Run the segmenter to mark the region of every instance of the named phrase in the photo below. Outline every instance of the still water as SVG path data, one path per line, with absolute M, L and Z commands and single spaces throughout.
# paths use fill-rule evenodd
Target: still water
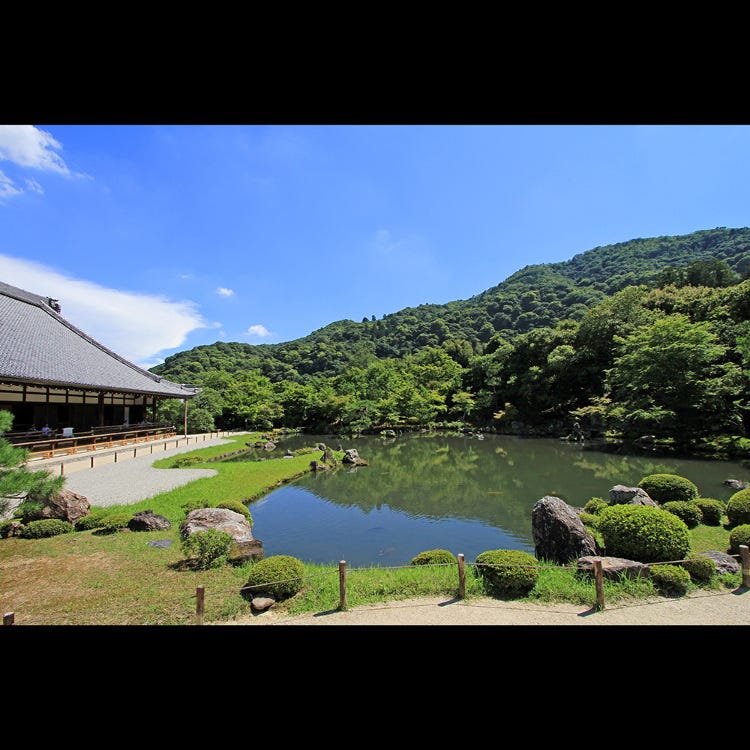
M 492 549 L 516 549 L 534 552 L 530 515 L 535 502 L 546 495 L 556 495 L 574 506 L 583 506 L 591 497 L 609 498 L 608 491 L 615 485 L 635 486 L 646 474 L 673 473 L 692 479 L 702 496 L 727 500 L 735 491 L 723 485 L 724 479 L 750 480 L 750 470 L 740 463 L 652 456 L 618 455 L 552 439 L 528 439 L 487 434 L 484 439 L 440 434 L 414 434 L 388 439 L 378 437 L 340 438 L 334 436 L 294 435 L 283 440 L 270 456 L 281 456 L 287 450 L 322 442 L 333 448 L 356 448 L 369 466 L 313 473 L 273 491 L 249 506 L 254 519 L 254 535 L 262 541 L 266 555 L 291 555 L 305 561 L 329 564 L 345 560 L 350 567 L 407 565 L 418 552 L 438 548 L 464 554 L 471 563 L 480 552 Z M 311 460 L 322 455 L 316 451 Z

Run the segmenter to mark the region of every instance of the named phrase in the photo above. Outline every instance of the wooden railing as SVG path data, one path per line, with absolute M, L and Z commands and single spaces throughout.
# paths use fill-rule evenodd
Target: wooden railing
M 145 426 L 118 427 L 109 427 L 107 432 L 96 432 L 102 428 L 92 428 L 91 432 L 84 432 L 72 437 L 62 437 L 55 434 L 51 437 L 40 432 L 36 433 L 41 437 L 25 435 L 23 440 L 16 439 L 11 441 L 17 447 L 25 448 L 29 453 L 29 458 L 52 458 L 56 455 L 73 454 L 79 451 L 115 447 L 120 445 L 136 443 L 163 438 L 168 438 L 176 436 L 176 430 L 174 426 L 161 426 Z M 11 433 L 7 433 L 2 437 L 6 437 Z

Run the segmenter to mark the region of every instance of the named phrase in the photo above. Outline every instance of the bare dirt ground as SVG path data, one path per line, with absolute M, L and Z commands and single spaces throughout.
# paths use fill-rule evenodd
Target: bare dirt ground
M 343 611 L 334 610 L 291 617 L 275 609 L 220 624 L 226 625 L 311 626 L 391 626 L 395 625 L 484 626 L 524 625 L 541 626 L 657 625 L 750 626 L 750 589 L 742 587 L 732 591 L 713 593 L 704 592 L 675 599 L 655 598 L 638 604 L 616 605 L 597 611 L 570 604 L 545 605 L 502 601 L 489 598 L 466 601 L 433 597 L 365 605 Z

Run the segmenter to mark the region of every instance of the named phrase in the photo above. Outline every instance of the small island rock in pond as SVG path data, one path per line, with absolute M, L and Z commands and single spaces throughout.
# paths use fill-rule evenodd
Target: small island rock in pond
M 347 449 L 343 459 L 343 463 L 350 464 L 357 466 L 369 466 L 368 462 L 360 457 L 356 449 Z

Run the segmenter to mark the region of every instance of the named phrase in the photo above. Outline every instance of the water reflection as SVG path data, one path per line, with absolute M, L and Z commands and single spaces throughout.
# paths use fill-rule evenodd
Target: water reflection
M 336 446 L 355 447 L 370 466 L 312 474 L 274 491 L 251 506 L 256 536 L 263 541 L 266 555 L 289 554 L 308 561 L 328 563 L 344 560 L 354 566 L 407 564 L 420 551 L 437 548 L 464 553 L 470 562 L 485 549 L 520 549 L 533 552 L 530 511 L 537 500 L 546 495 L 557 495 L 572 505 L 582 506 L 592 497 L 608 497 L 608 490 L 616 484 L 636 485 L 644 475 L 655 473 L 677 473 L 694 481 L 703 496 L 727 499 L 734 491 L 722 484 L 726 478 L 748 479 L 749 472 L 738 463 L 644 456 L 625 456 L 593 451 L 581 445 L 553 440 L 490 436 L 481 441 L 468 437 L 439 434 L 417 434 L 387 440 L 367 436 L 351 440 L 319 436 L 293 436 L 283 440 L 274 453 L 280 457 L 286 450 L 321 442 Z

